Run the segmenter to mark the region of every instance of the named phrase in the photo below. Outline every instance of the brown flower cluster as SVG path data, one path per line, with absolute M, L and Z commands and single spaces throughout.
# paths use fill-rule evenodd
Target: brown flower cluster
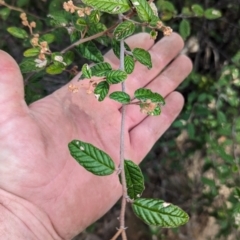
M 157 24 L 157 28 L 161 30 L 163 32 L 164 36 L 170 36 L 172 32 L 173 31 L 171 27 L 167 26 L 166 26 L 160 21 L 158 21 Z
M 141 104 L 141 112 L 145 114 L 151 115 L 153 111 L 154 111 L 158 104 L 159 103 L 154 103 L 150 101 L 152 100 L 147 100 L 147 101 Z
M 68 86 L 68 90 L 73 93 L 77 93 L 79 90 L 77 86 L 73 84 L 71 84 Z
M 36 22 L 33 21 L 29 23 L 28 19 L 27 18 L 26 13 L 22 13 L 21 12 L 20 17 L 22 21 L 22 25 L 25 26 L 27 26 L 29 29 L 31 34 L 33 34 L 33 28 L 37 27 L 36 26 Z
M 78 16 L 80 17 L 84 17 L 86 15 L 90 15 L 92 9 L 88 7 L 82 8 L 78 7 L 73 4 L 73 1 L 68 1 L 63 3 L 63 8 L 68 12 L 73 13 L 77 12 Z
M 48 43 L 45 41 L 43 41 L 39 43 L 39 36 L 38 34 L 34 34 L 34 37 L 30 40 L 32 41 L 30 41 L 33 47 L 40 47 L 40 52 L 38 58 L 42 60 L 45 60 L 46 58 L 46 56 L 44 55 L 48 54 L 52 53 L 51 52 L 49 48 Z

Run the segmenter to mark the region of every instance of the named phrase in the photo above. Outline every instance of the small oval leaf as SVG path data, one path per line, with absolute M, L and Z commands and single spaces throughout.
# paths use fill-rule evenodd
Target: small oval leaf
M 133 22 L 129 21 L 125 21 L 121 23 L 115 28 L 115 29 L 113 34 L 116 40 L 120 40 L 124 39 L 129 36 L 133 34 L 135 30 L 135 24 Z
M 116 84 L 124 81 L 124 79 L 125 81 L 127 77 L 127 73 L 121 70 L 110 70 L 112 71 L 108 71 L 106 75 L 106 81 L 110 84 Z
M 112 68 L 110 64 L 106 62 L 101 63 L 95 64 L 92 68 L 91 66 L 92 75 L 95 76 L 102 77 L 106 76 L 106 73 L 111 70 L 112 70 Z
M 68 67 L 70 65 L 73 63 L 75 57 L 74 52 L 70 51 L 67 52 L 63 55 L 64 61 Z
M 109 98 L 119 102 L 123 104 L 128 104 L 130 101 L 130 97 L 127 93 L 120 91 L 116 91 L 118 92 L 114 92 L 109 95 Z
M 181 21 L 179 27 L 179 31 L 183 39 L 185 39 L 189 36 L 191 31 L 190 22 L 188 20 L 184 19 L 182 20 Z
M 73 141 L 68 144 L 68 145 L 70 152 L 74 159 L 76 159 L 80 165 L 84 167 L 85 169 L 94 174 L 100 176 L 104 176 L 112 174 L 115 170 L 115 166 L 113 161 L 108 154 L 97 148 L 91 144 L 77 140 L 73 140 Z
M 105 12 L 112 14 L 116 14 L 123 13 L 129 10 L 131 6 L 130 5 L 128 0 L 91 0 L 82 0 L 83 3 L 92 7 L 97 10 Z
M 221 17 L 222 15 L 221 11 L 218 10 L 213 8 L 210 8 L 206 10 L 205 11 L 204 15 L 206 19 L 213 20 Z
M 4 21 L 7 20 L 7 19 L 9 16 L 11 12 L 12 11 L 8 8 L 4 8 L 0 9 L 0 16 Z
M 41 70 L 41 69 L 46 66 L 45 65 L 41 66 L 41 64 L 36 63 L 36 59 L 34 58 L 24 58 L 20 64 L 19 65 L 20 69 L 22 73 L 27 73 Z
M 37 56 L 40 52 L 40 48 L 32 48 L 25 50 L 23 54 L 25 57 L 32 57 Z
M 135 98 L 139 99 L 141 101 L 145 102 L 147 100 L 151 100 L 151 102 L 158 103 L 162 105 L 166 104 L 165 103 L 164 99 L 160 94 L 152 92 L 150 89 L 139 88 L 141 89 L 137 89 L 134 94 Z
M 154 12 L 150 6 L 148 2 L 149 1 L 143 0 L 131 0 L 131 1 L 135 8 L 137 12 L 137 14 L 140 20 L 144 21 L 145 22 L 150 22 L 153 17 L 155 16 Z
M 28 36 L 27 32 L 23 29 L 16 27 L 10 27 L 6 29 L 8 30 L 7 31 L 13 36 L 17 38 L 23 39 L 28 37 Z
M 42 35 L 40 38 L 40 42 L 45 41 L 49 44 L 50 44 L 55 41 L 55 35 L 50 33 L 49 33 Z
M 109 84 L 105 81 L 103 81 L 99 83 L 98 84 L 94 90 L 94 93 L 96 97 L 98 100 L 99 101 L 103 101 L 107 95 L 109 91 Z
M 162 200 L 157 199 L 153 199 L 139 198 L 140 199 L 136 199 L 132 205 L 133 210 L 136 215 L 137 216 L 147 224 L 149 225 L 153 225 L 162 227 L 167 228 L 174 228 L 183 225 L 188 222 L 189 218 L 188 214 L 182 210 L 182 209 L 177 206 L 167 203 Z
M 204 10 L 201 5 L 197 4 L 193 4 L 191 8 L 193 12 L 195 15 L 195 16 L 202 17 L 204 14 Z
M 51 75 L 55 75 L 60 74 L 63 72 L 64 68 L 61 66 L 57 64 L 52 64 L 46 68 L 46 72 Z
M 87 59 L 97 63 L 99 62 L 103 62 L 104 59 L 101 52 L 97 47 L 92 41 L 91 41 L 80 44 L 76 47 L 77 49 L 84 58 L 88 58 Z
M 81 69 L 83 77 L 90 79 L 91 79 L 92 75 L 91 69 L 90 68 L 88 64 L 84 64 L 82 67 L 82 69 Z
M 132 199 L 134 199 L 139 198 L 144 190 L 144 178 L 141 170 L 139 166 L 130 160 L 125 160 L 124 162 L 124 166 L 126 178 L 127 188 L 128 196 Z
M 135 59 L 141 63 L 142 64 L 146 66 L 150 69 L 151 67 L 152 69 L 152 65 L 151 56 L 148 51 L 145 50 L 140 48 L 136 48 L 134 49 L 133 49 L 132 53 Z
M 124 68 L 127 74 L 131 74 L 133 72 L 135 65 L 134 58 L 132 56 L 128 55 L 124 57 Z

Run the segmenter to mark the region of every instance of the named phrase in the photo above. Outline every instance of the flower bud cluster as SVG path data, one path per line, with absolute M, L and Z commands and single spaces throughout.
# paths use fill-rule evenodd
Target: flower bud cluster
M 88 7 L 82 8 L 78 7 L 73 4 L 73 1 L 68 1 L 63 3 L 63 7 L 65 10 L 66 11 L 72 13 L 78 12 L 77 13 L 79 17 L 84 17 L 86 15 L 90 15 L 92 9 Z
M 45 41 L 43 41 L 39 43 L 39 36 L 38 34 L 34 34 L 34 37 L 30 40 L 32 41 L 30 41 L 33 47 L 40 47 L 40 52 L 38 58 L 41 60 L 45 60 L 46 58 L 46 56 L 44 55 L 51 53 L 50 49 L 49 48 L 48 43 Z
M 166 26 L 161 22 L 163 21 L 158 21 L 157 24 L 157 29 L 159 29 L 163 32 L 164 36 L 170 36 L 173 31 L 171 27 L 167 26 Z
M 26 13 L 24 13 L 24 12 L 20 14 L 20 17 L 22 21 L 22 25 L 25 26 L 27 26 L 29 29 L 31 34 L 33 34 L 33 28 L 36 28 L 36 22 L 33 21 L 29 23 L 29 21 L 28 21 Z
M 146 102 L 142 103 L 141 104 L 141 109 L 140 111 L 145 114 L 151 115 L 151 114 L 155 109 L 157 107 L 158 103 L 150 102 L 152 101 L 148 99 Z

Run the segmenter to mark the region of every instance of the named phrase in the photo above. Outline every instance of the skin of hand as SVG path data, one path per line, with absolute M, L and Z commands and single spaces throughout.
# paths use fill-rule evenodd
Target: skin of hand
M 86 89 L 81 87 L 84 81 L 77 81 L 79 76 L 75 77 L 71 83 L 79 87 L 79 93 L 71 93 L 66 85 L 52 94 L 27 106 L 24 99 L 23 79 L 17 64 L 7 53 L 0 51 L 0 186 L 0 203 L 23 222 L 31 230 L 35 218 L 43 224 L 45 230 L 50 232 L 51 239 L 70 239 L 104 214 L 114 205 L 121 195 L 121 186 L 116 173 L 105 177 L 95 176 L 84 169 L 71 157 L 67 144 L 75 138 L 90 143 L 108 153 L 118 167 L 119 161 L 120 127 L 121 119 L 121 105 L 109 99 L 99 103 L 94 96 L 86 93 Z M 149 88 L 165 97 L 166 105 L 162 107 L 162 114 L 157 117 L 149 117 L 140 112 L 139 107 L 130 105 L 126 107 L 125 152 L 125 158 L 139 163 L 149 151 L 157 140 L 167 129 L 180 112 L 184 103 L 182 95 L 174 90 L 190 72 L 192 68 L 191 61 L 185 56 L 179 54 L 183 47 L 183 42 L 180 36 L 174 33 L 170 36 L 164 38 L 154 45 L 148 34 L 140 33 L 126 40 L 131 48 L 138 47 L 148 50 L 152 57 L 153 67 L 150 71 L 140 63 L 136 63 L 136 68 L 126 81 L 126 92 L 133 96 L 133 92 L 138 88 L 143 87 Z M 110 63 L 117 69 L 119 62 L 111 50 L 105 56 L 105 60 Z M 120 85 L 114 85 L 111 91 L 120 90 Z M 20 210 L 10 207 L 16 203 Z M 31 214 L 34 220 L 28 219 L 27 213 Z M 26 214 L 20 212 L 26 210 Z

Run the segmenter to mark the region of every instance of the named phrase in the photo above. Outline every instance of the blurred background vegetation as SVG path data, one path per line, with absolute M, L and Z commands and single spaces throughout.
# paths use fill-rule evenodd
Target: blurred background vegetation
M 178 89 L 185 96 L 185 106 L 181 114 L 164 136 L 159 140 L 141 165 L 146 179 L 146 189 L 143 196 L 160 198 L 179 206 L 189 213 L 190 219 L 188 224 L 178 229 L 163 229 L 147 226 L 136 218 L 129 209 L 127 216 L 128 234 L 130 240 L 179 240 L 205 240 L 224 239 L 230 240 L 240 239 L 240 190 L 238 186 L 240 182 L 240 110 L 239 106 L 240 86 L 240 52 L 239 48 L 240 28 L 240 9 L 239 1 L 221 0 L 206 0 L 202 1 L 178 0 L 167 1 L 156 0 L 160 16 L 165 23 L 181 34 L 185 41 L 184 53 L 192 59 L 194 68 L 191 74 Z M 29 40 L 15 38 L 6 29 L 13 26 L 22 28 L 19 15 L 22 8 L 26 12 L 29 20 L 34 20 L 37 24 L 36 32 L 43 34 L 51 33 L 55 36 L 54 43 L 50 45 L 52 51 L 59 52 L 77 39 L 66 37 L 67 29 L 58 25 L 56 19 L 52 20 L 46 16 L 62 10 L 62 0 L 45 0 L 40 1 L 20 0 L 5 0 L 11 7 L 0 5 L 0 48 L 6 51 L 15 58 L 19 64 L 23 59 L 23 53 L 29 46 Z M 25 98 L 28 104 L 49 94 L 70 80 L 72 75 L 65 71 L 57 75 L 46 74 L 45 71 L 24 72 L 25 88 Z M 75 238 L 89 240 L 108 239 L 112 236 L 118 224 L 119 207 L 117 203 L 114 208 L 101 219 Z M 77 65 L 81 70 L 81 65 L 87 61 L 78 52 L 74 52 L 76 60 L 71 65 Z M 107 24 L 114 21 L 107 15 L 102 17 Z M 104 53 L 109 47 L 98 44 L 99 49 Z

